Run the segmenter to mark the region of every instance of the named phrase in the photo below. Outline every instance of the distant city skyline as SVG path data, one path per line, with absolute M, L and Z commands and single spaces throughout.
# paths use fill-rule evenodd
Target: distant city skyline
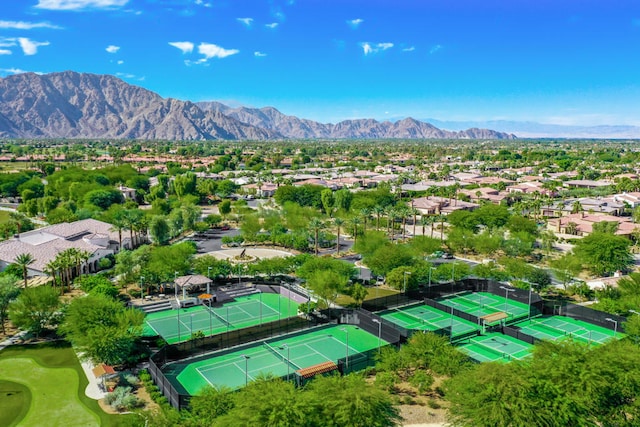
M 419 0 L 24 0 L 3 2 L 0 12 L 0 77 L 22 72 L 46 73 L 69 70 L 101 74 L 111 74 L 167 97 L 193 101 L 219 101 L 229 105 L 274 106 L 284 113 L 323 122 L 357 118 L 394 119 L 408 117 L 458 121 L 512 120 L 569 125 L 640 124 L 640 2 L 629 0 L 610 2 L 591 0 L 453 1 Z

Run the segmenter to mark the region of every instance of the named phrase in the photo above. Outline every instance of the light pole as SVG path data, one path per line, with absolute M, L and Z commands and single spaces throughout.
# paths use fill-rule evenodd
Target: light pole
M 430 288 L 432 279 L 432 271 L 436 269 L 433 267 L 429 267 L 428 280 L 428 289 Z
M 240 356 L 245 359 L 245 386 L 247 386 L 248 382 L 248 361 L 250 358 L 250 357 L 244 354 Z
M 585 328 L 581 328 L 580 330 L 582 330 L 587 331 L 589 335 L 588 343 L 588 347 L 589 349 L 591 344 L 592 338 L 592 331 Z
M 531 308 L 532 292 L 532 287 L 533 283 L 529 282 L 529 288 L 528 303 L 528 307 L 529 311 L 528 320 L 532 319 L 531 318 L 532 306 Z
M 144 300 L 144 282 L 145 278 L 146 277 L 142 276 L 140 278 L 141 297 L 142 300 Z
M 453 261 L 452 264 L 452 283 L 455 283 L 455 261 Z
M 210 273 L 212 268 L 213 267 L 209 266 L 207 268 L 207 278 L 209 279 L 207 285 L 207 294 L 210 294 L 211 277 Z
M 194 344 L 194 338 L 193 325 L 193 321 L 194 313 L 193 313 L 191 314 L 190 315 L 190 333 L 191 337 L 190 339 L 192 343 L 191 347 L 193 348 Z
M 340 330 L 344 331 L 346 336 L 346 357 L 345 374 L 347 373 L 349 366 L 349 332 L 347 328 L 346 327 L 344 328 L 340 328 Z
M 212 326 L 212 308 L 211 303 L 212 305 L 212 300 L 213 299 L 209 298 L 209 311 L 210 329 L 210 335 L 213 335 Z
M 504 310 L 506 314 L 508 312 L 507 307 L 508 309 L 508 296 L 509 292 L 515 292 L 515 289 L 508 288 L 504 286 L 500 286 L 500 290 L 501 289 L 505 290 L 505 306 Z
M 450 343 L 452 342 L 453 334 L 454 315 L 454 311 L 453 313 L 454 308 L 452 304 L 451 308 L 450 327 Z
M 404 286 L 404 291 L 403 291 L 406 295 L 407 285 L 407 275 L 411 275 L 411 272 L 409 271 L 405 271 L 403 272 Z
M 178 342 L 182 341 L 181 340 L 180 323 L 180 308 L 179 306 L 177 314 L 177 318 L 178 336 Z
M 618 323 L 615 319 L 609 318 L 607 318 L 604 320 L 615 323 L 614 324 L 614 338 L 616 337 L 617 333 L 617 327 Z
M 640 315 L 640 312 L 639 312 L 635 310 L 631 310 L 630 308 L 629 312 L 637 315 Z M 638 336 L 636 335 L 634 340 L 636 343 L 637 345 L 638 341 Z
M 291 380 L 290 379 L 290 347 L 285 343 L 281 345 L 283 346 L 277 347 L 281 350 L 287 349 L 287 381 Z
M 174 273 L 174 287 L 175 297 L 177 301 L 178 299 L 178 292 L 177 277 L 178 273 L 176 270 Z
M 258 290 L 259 294 L 260 308 L 259 306 L 260 312 L 260 326 L 262 323 L 262 292 L 259 288 Z
M 240 286 L 241 282 L 241 274 L 242 264 L 238 264 L 238 283 Z
M 380 354 L 381 348 L 381 321 L 377 319 L 372 319 L 373 322 L 378 324 L 378 351 Z

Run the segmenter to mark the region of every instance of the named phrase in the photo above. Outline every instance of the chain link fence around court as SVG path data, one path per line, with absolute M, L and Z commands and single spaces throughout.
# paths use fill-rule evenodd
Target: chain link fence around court
M 406 305 L 427 299 L 434 300 L 465 292 L 487 292 L 498 296 L 505 297 L 505 293 L 508 292 L 508 298 L 528 305 L 531 298 L 532 316 L 543 312 L 544 301 L 537 293 L 533 292 L 530 294 L 528 289 L 520 289 L 512 287 L 508 284 L 491 280 L 476 278 L 467 278 L 459 281 L 432 285 L 433 286 L 422 286 L 416 289 L 408 290 L 406 294 L 400 293 L 367 300 L 363 302 L 362 307 L 367 310 L 375 312 Z M 505 287 L 514 291 L 504 291 Z M 445 311 L 451 311 L 448 307 Z
M 611 314 L 572 303 L 566 300 L 546 300 L 543 304 L 542 313 L 546 315 L 560 315 L 583 321 L 609 329 L 624 332 L 624 322 L 626 322 L 626 318 L 621 316 Z

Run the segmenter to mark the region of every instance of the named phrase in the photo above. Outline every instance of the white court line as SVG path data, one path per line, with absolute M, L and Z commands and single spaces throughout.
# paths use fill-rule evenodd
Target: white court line
M 149 327 L 159 336 L 162 336 L 153 326 L 150 322 L 146 321 L 148 322 L 146 322 Z
M 322 353 L 321 353 L 317 351 L 313 348 L 305 344 L 306 347 L 310 350 L 319 355 L 323 358 L 327 360 L 332 362 L 334 361 L 330 359 Z

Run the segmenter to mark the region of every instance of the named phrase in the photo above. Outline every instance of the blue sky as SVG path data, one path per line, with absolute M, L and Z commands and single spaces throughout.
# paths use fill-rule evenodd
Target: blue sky
M 3 0 L 0 10 L 0 77 L 26 71 L 45 73 L 68 70 L 114 75 L 164 96 L 193 101 L 218 100 L 232 105 L 273 106 L 285 113 L 326 122 L 355 118 L 398 119 L 406 116 L 447 120 L 523 120 L 562 124 L 640 124 L 640 1 L 632 0 L 266 0 Z

